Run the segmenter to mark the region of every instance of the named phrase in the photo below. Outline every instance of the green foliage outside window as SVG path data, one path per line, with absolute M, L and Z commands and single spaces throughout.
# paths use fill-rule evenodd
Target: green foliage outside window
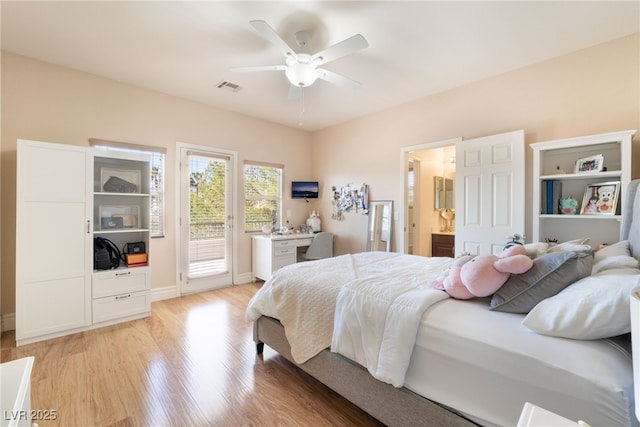
M 195 171 L 190 173 L 190 236 L 191 240 L 207 239 L 223 237 L 224 233 L 225 216 L 225 172 L 226 164 L 222 161 L 211 161 L 208 158 L 206 166 L 202 171 Z
M 281 206 L 282 182 L 282 168 L 260 165 L 244 164 L 245 215 L 245 231 L 249 232 L 256 231 L 261 231 L 263 226 L 268 225 L 275 226 L 279 223 Z

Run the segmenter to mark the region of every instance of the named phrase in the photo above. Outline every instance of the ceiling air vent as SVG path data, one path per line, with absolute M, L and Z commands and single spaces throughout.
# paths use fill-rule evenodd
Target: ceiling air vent
M 228 90 L 234 92 L 234 93 L 239 91 L 243 88 L 242 87 L 234 83 L 228 82 L 230 81 L 220 81 L 216 86 L 217 88 L 222 89 Z

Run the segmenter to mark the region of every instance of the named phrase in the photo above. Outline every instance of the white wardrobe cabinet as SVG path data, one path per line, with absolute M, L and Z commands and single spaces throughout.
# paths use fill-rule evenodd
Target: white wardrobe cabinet
M 111 272 L 93 270 L 94 235 L 107 235 L 119 245 L 129 242 L 149 242 L 149 211 L 148 178 L 140 180 L 140 190 L 135 195 L 113 194 L 114 199 L 110 201 L 96 182 L 106 161 L 114 170 L 140 174 L 143 178 L 149 171 L 149 162 L 143 157 L 128 161 L 127 156 L 115 153 L 99 152 L 93 148 L 24 140 L 18 140 L 17 150 L 16 203 L 16 344 L 20 345 L 77 332 L 150 314 L 150 283 L 148 266 L 138 267 L 134 275 L 124 274 L 126 284 L 117 283 L 112 292 L 101 287 L 103 294 L 95 295 L 96 283 Z M 118 207 L 138 213 L 137 227 L 108 230 L 101 230 L 97 223 L 101 205 Z M 130 301 L 123 311 L 118 304 L 107 305 L 107 313 L 103 307 L 98 320 L 93 312 L 97 298 L 122 296 L 118 301 L 124 301 L 131 292 L 142 292 L 144 303 L 137 302 L 134 310 Z M 123 263 L 116 271 L 126 272 L 130 269 Z

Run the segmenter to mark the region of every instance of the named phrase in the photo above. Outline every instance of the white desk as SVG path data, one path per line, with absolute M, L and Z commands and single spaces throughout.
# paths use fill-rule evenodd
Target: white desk
M 310 245 L 314 237 L 312 234 L 301 234 L 277 235 L 270 236 L 260 235 L 256 235 L 252 236 L 252 279 L 259 278 L 267 281 L 275 271 L 284 266 L 298 262 L 298 248 L 305 248 Z

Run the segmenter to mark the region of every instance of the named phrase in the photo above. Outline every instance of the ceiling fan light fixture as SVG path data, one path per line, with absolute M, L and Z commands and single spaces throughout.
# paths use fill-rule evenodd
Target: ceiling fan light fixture
M 301 87 L 307 87 L 311 85 L 315 82 L 318 77 L 316 69 L 308 65 L 304 64 L 295 64 L 287 67 L 285 74 L 290 83 L 293 85 Z

